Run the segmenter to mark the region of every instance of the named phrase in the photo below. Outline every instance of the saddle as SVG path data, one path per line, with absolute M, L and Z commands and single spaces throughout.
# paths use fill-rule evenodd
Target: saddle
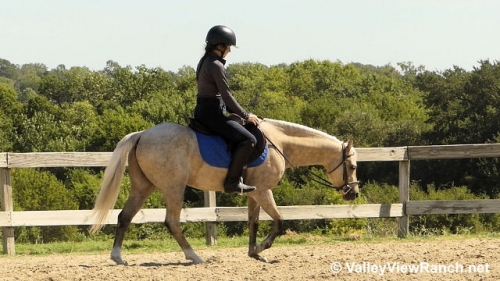
M 235 114 L 231 114 L 229 117 L 245 127 L 246 129 L 256 137 L 257 143 L 252 153 L 249 158 L 248 163 L 251 163 L 261 158 L 267 147 L 265 137 L 262 131 L 258 127 L 251 123 L 245 124 L 243 119 Z M 211 136 L 219 136 L 218 134 L 212 131 L 201 123 L 195 119 L 190 117 L 188 126 L 193 130 L 204 135 Z M 230 152 L 235 144 L 228 141 L 224 139 L 224 140 L 227 145 L 227 151 Z

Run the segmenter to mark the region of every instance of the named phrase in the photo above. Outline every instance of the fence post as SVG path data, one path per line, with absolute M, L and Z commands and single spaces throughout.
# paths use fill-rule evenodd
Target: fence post
M 216 245 L 217 243 L 217 223 L 215 222 L 206 222 L 206 236 L 205 234 L 206 240 L 206 244 L 210 246 Z M 215 191 L 205 191 L 204 194 L 204 206 L 207 207 L 216 207 L 216 195 Z
M 406 204 L 409 200 L 410 173 L 410 161 L 409 160 L 405 161 L 399 161 L 399 200 L 403 205 L 403 216 L 399 218 L 399 222 L 398 237 L 404 238 L 408 236 L 409 230 L 409 217 L 406 213 Z
M 6 212 L 13 212 L 13 204 L 12 189 L 10 175 L 10 169 L 6 168 L 0 168 L 0 195 L 1 211 Z M 3 227 L 2 230 L 3 254 L 14 255 L 15 253 L 15 246 L 14 231 L 14 227 Z

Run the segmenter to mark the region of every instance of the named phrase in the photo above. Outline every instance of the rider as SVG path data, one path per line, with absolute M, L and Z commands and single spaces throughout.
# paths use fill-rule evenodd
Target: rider
M 229 27 L 218 25 L 211 28 L 208 32 L 206 38 L 206 42 L 205 53 L 198 63 L 196 73 L 197 87 L 198 85 L 197 103 L 194 112 L 195 119 L 231 143 L 236 144 L 232 152 L 232 157 L 224 183 L 224 192 L 250 192 L 257 188 L 245 184 L 240 180 L 243 170 L 257 142 L 255 137 L 243 126 L 226 115 L 226 107 L 228 112 L 236 114 L 248 122 L 258 125 L 259 121 L 257 116 L 244 110 L 238 103 L 233 96 L 229 88 L 224 67 L 226 60 L 224 59 L 231 50 L 231 46 L 236 46 L 236 37 L 234 32 Z

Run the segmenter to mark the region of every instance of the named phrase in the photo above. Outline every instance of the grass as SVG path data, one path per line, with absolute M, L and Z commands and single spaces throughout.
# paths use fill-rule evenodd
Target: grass
M 441 239 L 456 239 L 485 238 L 498 238 L 500 234 L 496 233 L 473 234 L 463 235 L 441 235 L 423 236 L 411 235 L 404 239 L 400 239 L 394 236 L 386 237 L 358 237 L 356 238 L 308 234 L 287 233 L 287 234 L 277 238 L 272 247 L 294 246 L 301 245 L 330 245 L 338 243 L 382 243 L 391 241 L 410 242 L 434 241 Z M 62 254 L 109 254 L 113 243 L 112 239 L 106 239 L 97 241 L 89 239 L 81 242 L 59 242 L 43 244 L 24 244 L 16 243 L 16 255 L 39 255 Z M 123 250 L 129 253 L 181 252 L 181 250 L 173 238 L 161 240 L 125 240 L 123 246 Z M 195 250 L 209 249 L 217 249 L 241 247 L 247 247 L 248 243 L 248 237 L 219 237 L 217 246 L 206 246 L 205 239 L 199 238 L 187 238 Z

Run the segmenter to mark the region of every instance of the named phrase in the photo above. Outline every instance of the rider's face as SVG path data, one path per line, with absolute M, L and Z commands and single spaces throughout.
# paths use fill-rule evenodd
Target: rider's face
M 228 55 L 231 50 L 231 46 L 229 45 L 228 45 L 225 50 L 223 54 L 223 58 L 224 58 Z

